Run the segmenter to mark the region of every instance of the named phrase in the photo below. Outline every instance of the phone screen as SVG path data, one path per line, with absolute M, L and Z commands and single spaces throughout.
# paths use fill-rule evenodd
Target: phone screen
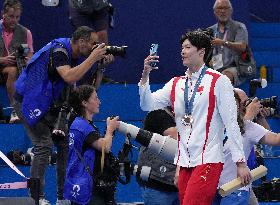
M 158 50 L 159 44 L 151 44 L 150 51 L 150 55 L 155 55 L 153 56 L 158 55 Z M 151 65 L 153 67 L 157 67 L 157 63 L 156 62 L 152 62 Z

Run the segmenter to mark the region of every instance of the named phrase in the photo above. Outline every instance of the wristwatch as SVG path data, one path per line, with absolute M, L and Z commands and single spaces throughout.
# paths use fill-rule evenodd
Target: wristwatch
M 229 41 L 225 41 L 224 44 L 224 46 L 228 46 L 229 45 Z

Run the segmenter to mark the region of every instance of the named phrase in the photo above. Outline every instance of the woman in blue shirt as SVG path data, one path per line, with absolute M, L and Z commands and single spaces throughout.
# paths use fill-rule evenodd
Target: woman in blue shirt
M 111 118 L 107 117 L 107 126 L 106 133 L 104 137 L 101 136 L 97 128 L 93 123 L 92 119 L 95 114 L 99 113 L 99 107 L 101 103 L 93 86 L 86 85 L 82 85 L 75 88 L 71 96 L 70 104 L 76 113 L 77 116 L 71 125 L 69 133 L 69 151 L 65 182 L 64 191 L 64 197 L 72 202 L 73 205 L 85 205 L 89 203 L 92 196 L 94 172 L 95 159 L 98 152 L 109 153 L 111 149 L 112 143 L 113 133 L 119 126 L 118 117 Z

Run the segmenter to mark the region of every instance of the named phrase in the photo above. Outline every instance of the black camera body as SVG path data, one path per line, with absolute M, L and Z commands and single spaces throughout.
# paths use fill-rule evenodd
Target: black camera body
M 21 165 L 30 166 L 32 162 L 34 157 L 33 148 L 29 148 L 25 154 L 23 151 L 17 150 L 10 150 L 7 154 L 7 158 L 16 165 Z M 55 152 L 53 152 L 49 158 L 49 164 L 53 165 L 56 164 L 57 157 L 57 153 Z
M 15 57 L 18 58 L 25 58 L 27 55 L 30 49 L 29 50 L 28 44 L 21 44 L 16 48 L 15 53 Z
M 255 193 L 259 201 L 264 202 L 270 201 L 275 202 L 280 201 L 280 179 L 278 178 L 276 178 L 269 181 L 263 181 L 261 185 L 257 186 L 253 186 L 254 193 Z
M 260 103 L 264 108 L 269 109 L 269 113 L 268 117 L 276 117 L 278 114 L 278 107 L 277 96 L 270 96 L 272 97 L 261 99 L 259 99 Z M 245 106 L 247 106 L 252 102 L 253 98 L 249 98 L 245 103 Z
M 270 113 L 268 117 L 273 117 L 277 116 L 278 112 L 277 100 L 277 96 L 273 96 L 269 98 L 260 99 L 260 102 L 263 107 L 268 108 L 269 108 L 269 113 Z
M 12 150 L 7 153 L 8 160 L 9 159 L 16 165 L 31 165 L 31 162 L 32 158 L 30 154 L 22 152 L 23 151 L 17 150 Z
M 268 107 L 276 109 L 277 107 L 277 96 L 272 96 L 272 97 L 261 99 L 260 100 L 261 105 L 264 107 Z
M 26 57 L 30 49 L 29 50 L 28 44 L 21 44 L 15 49 L 15 53 L 14 55 L 16 59 L 16 62 L 19 74 L 23 71 L 22 70 L 26 65 L 25 57 Z

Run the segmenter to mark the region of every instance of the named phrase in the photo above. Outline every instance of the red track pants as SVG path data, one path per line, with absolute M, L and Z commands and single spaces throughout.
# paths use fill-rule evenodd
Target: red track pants
M 181 205 L 211 205 L 212 201 L 214 198 L 216 193 L 220 175 L 223 168 L 223 163 L 208 163 L 210 164 L 205 164 L 190 168 L 180 167 L 179 177 L 178 181 L 179 197 Z

